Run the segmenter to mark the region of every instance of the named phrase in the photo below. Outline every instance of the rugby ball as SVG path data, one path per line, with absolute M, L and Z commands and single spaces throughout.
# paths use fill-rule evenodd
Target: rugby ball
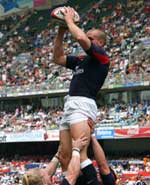
M 51 13 L 51 16 L 54 21 L 58 23 L 65 24 L 64 15 L 63 16 L 63 11 L 65 11 L 65 8 L 63 7 L 57 7 L 59 8 L 55 8 Z M 75 11 L 74 18 L 74 22 L 77 23 L 80 21 L 80 17 L 78 13 Z

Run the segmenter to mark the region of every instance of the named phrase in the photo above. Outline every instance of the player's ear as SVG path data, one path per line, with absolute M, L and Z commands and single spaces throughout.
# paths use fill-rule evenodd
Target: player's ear
M 100 46 L 103 46 L 104 44 L 104 42 L 101 38 L 98 42 L 99 47 Z

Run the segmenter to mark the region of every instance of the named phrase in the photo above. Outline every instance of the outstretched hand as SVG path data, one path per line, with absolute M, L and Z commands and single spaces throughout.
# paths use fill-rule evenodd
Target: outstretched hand
M 74 18 L 75 12 L 74 8 L 68 7 L 64 7 L 65 10 L 63 11 L 62 12 L 64 16 L 64 18 L 67 24 L 69 22 L 74 22 Z

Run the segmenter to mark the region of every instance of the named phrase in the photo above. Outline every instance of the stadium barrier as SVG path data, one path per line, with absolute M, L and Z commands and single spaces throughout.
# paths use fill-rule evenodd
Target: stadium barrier
M 67 93 L 68 91 L 69 86 L 70 82 L 64 82 L 60 83 L 60 82 L 51 83 L 47 82 L 44 82 L 40 84 L 32 84 L 20 86 L 1 86 L 0 89 L 0 97 L 15 97 L 22 96 L 46 94 L 55 93 Z M 111 89 L 120 88 L 139 87 L 149 87 L 150 85 L 150 81 L 147 80 L 147 77 L 144 78 L 143 75 L 138 75 L 132 74 L 134 75 L 130 75 L 130 78 L 122 79 L 114 81 L 113 84 L 110 84 L 110 80 L 108 79 L 106 79 L 105 83 L 102 88 L 103 89 Z M 132 76 L 132 80 L 131 82 L 131 78 Z M 136 76 L 137 78 L 134 77 Z M 137 80 L 138 78 L 138 82 Z

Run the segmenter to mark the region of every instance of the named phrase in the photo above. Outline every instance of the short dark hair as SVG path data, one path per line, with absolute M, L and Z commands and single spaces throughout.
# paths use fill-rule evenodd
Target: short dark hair
M 99 33 L 99 39 L 103 40 L 105 45 L 106 43 L 106 36 L 105 32 L 104 32 L 100 30 L 99 31 L 100 35 Z

